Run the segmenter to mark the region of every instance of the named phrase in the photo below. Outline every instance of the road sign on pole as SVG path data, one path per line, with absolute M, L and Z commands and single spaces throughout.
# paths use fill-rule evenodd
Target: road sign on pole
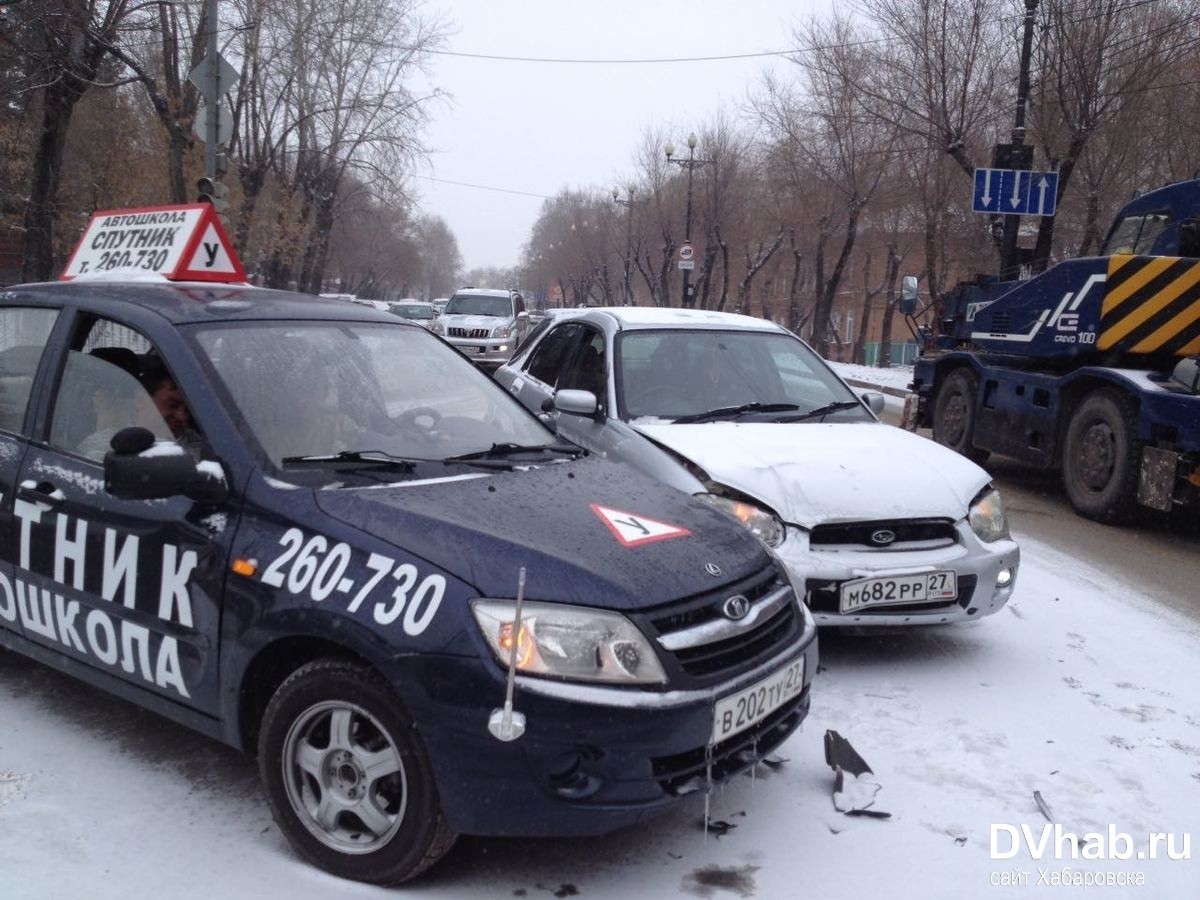
M 977 168 L 974 174 L 972 212 L 1006 215 L 1054 216 L 1056 209 L 1058 173 L 1007 169 Z
M 212 56 L 205 56 L 189 73 L 188 80 L 195 85 L 203 97 L 211 102 L 227 93 L 238 81 L 239 73 L 224 57 L 217 53 L 214 60 Z
M 216 141 L 218 145 L 228 143 L 232 135 L 232 123 L 229 116 L 220 105 L 212 107 L 206 104 L 198 106 L 194 120 L 193 128 L 202 141 L 208 142 L 209 136 L 209 117 L 212 113 L 211 110 L 215 109 L 218 117 L 216 125 Z

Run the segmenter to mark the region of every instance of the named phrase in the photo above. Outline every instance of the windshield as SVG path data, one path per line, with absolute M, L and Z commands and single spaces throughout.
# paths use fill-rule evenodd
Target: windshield
M 857 398 L 809 347 L 787 334 L 747 331 L 641 330 L 623 333 L 618 341 L 618 406 L 626 420 L 646 417 L 670 419 L 700 415 L 711 410 L 730 409 L 752 404 L 779 408 L 748 414 L 781 419 Z M 832 411 L 828 416 L 840 420 L 870 420 L 864 409 L 856 404 L 854 408 Z
M 197 341 L 216 372 L 249 433 L 277 468 L 285 458 L 371 451 L 395 456 L 437 460 L 487 450 L 494 444 L 541 445 L 555 442 L 554 436 L 492 381 L 426 331 L 397 325 L 342 322 L 261 322 L 206 328 L 197 332 Z
M 396 304 L 391 307 L 391 312 L 399 317 L 409 319 L 431 319 L 436 317 L 436 310 L 431 306 Z
M 1146 255 L 1150 254 L 1156 241 L 1169 222 L 1169 213 L 1164 211 L 1124 217 L 1113 228 L 1106 242 L 1102 255 L 1116 255 L 1133 254 Z
M 444 311 L 444 315 L 475 315 L 511 318 L 513 314 L 512 309 L 512 303 L 509 297 L 472 294 L 456 294 L 449 302 Z

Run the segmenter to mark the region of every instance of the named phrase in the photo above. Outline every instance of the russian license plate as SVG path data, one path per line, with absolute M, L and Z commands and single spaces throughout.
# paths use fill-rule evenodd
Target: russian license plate
M 846 613 L 872 606 L 889 605 L 900 605 L 947 600 L 953 600 L 957 597 L 956 574 L 948 570 L 916 575 L 866 578 L 843 583 L 840 588 L 840 611 Z
M 802 691 L 804 680 L 805 657 L 801 656 L 786 667 L 736 693 L 720 699 L 715 705 L 710 744 L 715 744 L 753 726 Z

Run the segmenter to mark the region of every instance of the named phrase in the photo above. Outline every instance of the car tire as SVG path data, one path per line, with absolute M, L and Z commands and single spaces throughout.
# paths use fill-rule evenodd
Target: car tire
M 1072 413 L 1067 428 L 1063 450 L 1062 475 L 1065 490 L 1074 509 L 1083 516 L 1102 522 L 1116 522 L 1128 519 L 1137 507 L 1138 469 L 1141 447 L 1135 436 L 1136 410 L 1127 396 L 1112 389 L 1101 389 L 1086 395 Z
M 977 448 L 972 444 L 976 417 L 976 399 L 978 391 L 978 378 L 970 370 L 959 368 L 951 372 L 944 380 L 936 394 L 933 415 L 933 437 L 935 441 L 978 463 L 986 462 L 990 451 Z
M 412 879 L 430 867 L 450 849 L 456 838 L 445 823 L 428 757 L 417 730 L 387 682 L 370 668 L 339 659 L 318 659 L 299 668 L 280 685 L 268 705 L 261 724 L 258 744 L 260 773 L 277 823 L 294 848 L 313 864 L 339 877 L 389 886 Z

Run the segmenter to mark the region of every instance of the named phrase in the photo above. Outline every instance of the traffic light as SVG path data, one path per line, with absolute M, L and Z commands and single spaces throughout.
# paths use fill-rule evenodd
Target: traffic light
M 212 204 L 218 214 L 226 213 L 228 205 L 228 188 L 221 182 L 206 176 L 197 180 L 197 187 L 199 195 L 197 202 Z

